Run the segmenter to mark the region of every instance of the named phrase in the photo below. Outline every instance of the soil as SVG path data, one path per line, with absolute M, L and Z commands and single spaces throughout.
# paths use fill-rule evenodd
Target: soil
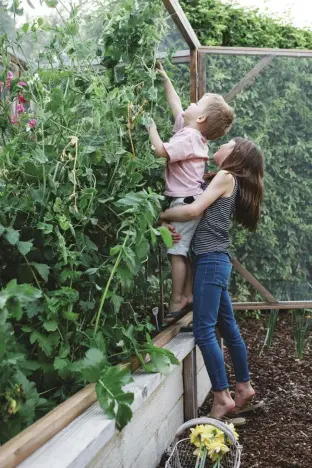
M 245 415 L 247 421 L 246 425 L 238 428 L 240 442 L 243 446 L 243 451 L 241 468 L 312 468 L 312 342 L 311 337 L 305 348 L 304 359 L 301 361 L 295 358 L 295 348 L 293 336 L 291 314 L 281 311 L 271 348 L 265 349 L 261 353 L 266 333 L 266 318 L 264 314 L 261 319 L 246 319 L 240 323 L 240 328 L 248 348 L 250 369 L 252 382 L 257 392 L 257 399 L 265 400 L 265 407 L 253 414 L 249 413 Z M 211 405 L 211 395 L 199 410 L 199 416 L 208 415 Z M 227 364 L 228 374 L 233 388 L 234 377 L 231 367 Z M 226 363 L 230 362 L 226 353 Z

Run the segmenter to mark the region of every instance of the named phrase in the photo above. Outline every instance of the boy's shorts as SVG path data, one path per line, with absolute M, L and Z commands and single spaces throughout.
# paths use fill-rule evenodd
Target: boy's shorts
M 198 218 L 183 222 L 170 222 L 170 225 L 174 226 L 177 233 L 181 234 L 182 239 L 171 248 L 167 250 L 167 254 L 177 255 L 181 255 L 187 257 L 188 255 L 192 239 L 195 233 L 197 227 L 201 219 L 201 216 Z M 174 207 L 189 204 L 184 201 L 186 197 L 179 198 L 174 198 L 170 204 L 170 208 Z M 194 195 L 194 199 L 198 198 Z

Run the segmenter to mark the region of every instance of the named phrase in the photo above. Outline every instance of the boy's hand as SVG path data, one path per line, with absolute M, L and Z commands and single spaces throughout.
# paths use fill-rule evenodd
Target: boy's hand
M 163 78 L 168 79 L 168 76 L 161 63 L 162 62 L 157 61 L 156 65 L 156 69 L 157 71 Z
M 151 120 L 145 125 L 147 131 L 156 130 L 157 130 L 157 127 L 153 119 L 149 119 Z

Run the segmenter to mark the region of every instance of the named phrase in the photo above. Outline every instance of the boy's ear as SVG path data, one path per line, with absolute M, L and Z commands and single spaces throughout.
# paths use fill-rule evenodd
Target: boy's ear
M 197 124 L 198 123 L 202 123 L 206 121 L 207 120 L 207 116 L 205 115 L 203 115 L 199 117 L 196 119 Z

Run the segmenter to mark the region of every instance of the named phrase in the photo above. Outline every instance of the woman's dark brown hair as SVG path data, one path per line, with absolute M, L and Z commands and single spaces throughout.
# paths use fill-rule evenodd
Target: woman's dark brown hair
M 263 201 L 264 191 L 263 179 L 264 173 L 264 159 L 261 150 L 252 142 L 243 138 L 233 138 L 236 144 L 232 152 L 226 158 L 220 168 L 227 171 L 232 174 L 237 178 L 239 191 L 235 203 L 236 203 L 234 216 L 238 223 L 251 231 L 256 230 L 259 222 L 261 211 L 261 205 Z M 209 173 L 205 175 L 205 180 L 211 180 L 217 173 Z

